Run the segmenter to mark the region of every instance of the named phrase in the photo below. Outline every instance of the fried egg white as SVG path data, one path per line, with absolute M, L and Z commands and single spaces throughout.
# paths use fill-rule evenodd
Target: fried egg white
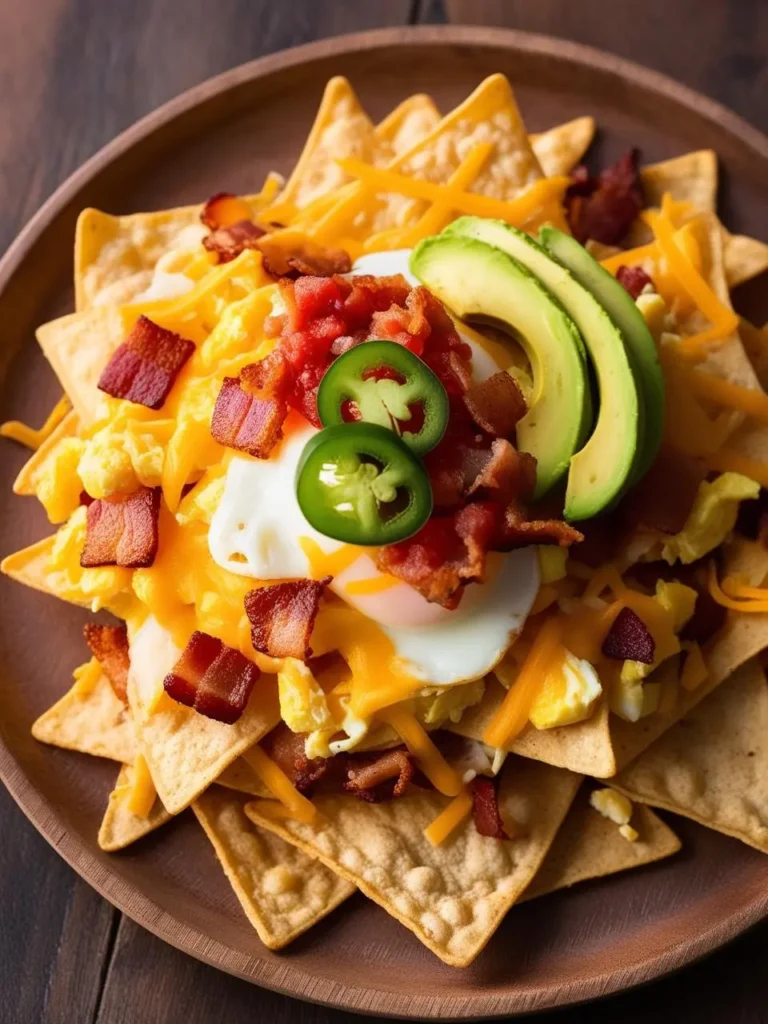
M 522 628 L 539 587 L 539 569 L 534 547 L 495 557 L 487 583 L 468 587 L 458 609 L 450 611 L 429 602 L 403 581 L 387 585 L 369 555 L 363 553 L 333 579 L 330 587 L 340 598 L 377 623 L 389 637 L 410 674 L 433 685 L 446 686 L 482 676 L 493 668 Z M 328 556 L 345 546 L 315 531 L 302 514 L 295 496 L 295 471 L 305 444 L 317 430 L 306 423 L 289 433 L 267 461 L 233 457 L 227 472 L 223 496 L 210 524 L 209 549 L 217 564 L 237 574 L 262 580 L 310 577 L 312 565 L 300 542 L 307 538 Z M 408 269 L 409 250 L 369 255 L 358 261 L 353 272 L 380 275 L 399 273 L 416 282 Z M 473 347 L 473 371 L 480 380 L 498 371 L 498 366 L 475 342 L 465 338 Z M 349 586 L 362 580 L 382 580 L 382 589 L 361 594 Z

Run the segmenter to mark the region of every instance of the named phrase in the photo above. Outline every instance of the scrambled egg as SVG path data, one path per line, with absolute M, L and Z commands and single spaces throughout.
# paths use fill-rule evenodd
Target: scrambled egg
M 80 438 L 65 438 L 56 447 L 55 454 L 47 462 L 44 470 L 36 481 L 35 489 L 36 495 L 44 507 L 50 521 L 56 524 L 65 522 L 78 507 L 83 486 L 77 471 L 79 462 L 85 446 Z
M 285 658 L 278 673 L 278 687 L 281 715 L 282 719 L 293 732 L 313 733 L 319 730 L 332 734 L 336 729 L 324 692 L 307 665 L 303 662 L 293 658 Z
M 572 653 L 566 650 L 564 662 L 559 669 L 548 673 L 533 704 L 529 718 L 536 729 L 548 729 L 558 726 L 568 725 L 585 720 L 592 714 L 595 703 L 602 693 L 602 686 L 593 666 L 587 661 L 578 658 Z
M 701 483 L 692 509 L 682 531 L 676 535 L 663 538 L 660 547 L 660 557 L 671 564 L 678 560 L 684 563 L 696 561 L 723 543 L 734 528 L 741 500 L 758 498 L 760 489 L 759 484 L 743 475 L 731 472 L 721 474 L 715 481 Z M 659 557 L 657 553 L 651 553 L 651 559 Z
M 602 815 L 618 825 L 620 834 L 629 841 L 636 841 L 639 837 L 638 832 L 629 824 L 633 813 L 632 803 L 627 797 L 610 788 L 604 788 L 591 792 L 590 797 L 590 805 Z

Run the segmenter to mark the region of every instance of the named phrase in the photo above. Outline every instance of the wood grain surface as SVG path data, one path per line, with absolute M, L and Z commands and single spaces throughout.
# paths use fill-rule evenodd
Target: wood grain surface
M 295 44 L 346 31 L 427 21 L 497 24 L 561 36 L 610 50 L 665 72 L 731 106 L 763 130 L 768 130 L 768 7 L 763 0 L 650 0 L 629 5 L 609 0 L 345 0 L 138 0 L 126 3 L 93 0 L 0 0 L 0 245 L 4 247 L 49 193 L 87 157 L 135 120 L 184 89 L 243 61 Z M 0 1021 L 10 1024 L 201 1024 L 214 1021 L 290 1024 L 340 1024 L 364 1018 L 295 1002 L 223 975 L 162 943 L 111 908 L 68 868 L 22 816 L 4 790 L 0 790 Z M 541 1020 L 567 1022 L 695 1021 L 699 1024 L 768 1023 L 768 926 L 763 926 L 703 963 L 652 986 L 592 1006 L 548 1015 Z

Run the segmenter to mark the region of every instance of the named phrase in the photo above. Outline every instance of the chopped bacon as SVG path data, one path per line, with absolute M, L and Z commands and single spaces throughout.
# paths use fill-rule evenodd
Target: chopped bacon
M 602 645 L 602 652 L 604 656 L 621 661 L 628 660 L 640 662 L 649 665 L 653 663 L 655 652 L 655 642 L 644 621 L 631 609 L 625 606 L 616 617 Z
M 415 773 L 414 765 L 407 751 L 402 746 L 385 751 L 348 755 L 345 760 L 344 769 L 346 780 L 343 784 L 343 790 L 369 803 L 375 803 L 402 796 L 406 791 Z
M 470 784 L 473 806 L 473 817 L 476 830 L 480 835 L 501 840 L 509 839 L 509 836 L 505 830 L 498 806 L 498 796 L 495 781 L 486 777 L 476 777 Z
M 85 640 L 93 655 L 100 664 L 116 695 L 122 702 L 127 704 L 127 683 L 130 664 L 127 626 L 110 626 L 89 622 L 83 628 Z
M 201 212 L 200 217 L 203 224 L 213 233 L 221 228 L 227 228 L 241 221 L 250 220 L 253 214 L 250 206 L 246 200 L 230 193 L 220 192 L 208 199 Z
M 612 166 L 601 171 L 596 178 L 591 177 L 584 166 L 577 167 L 572 176 L 572 183 L 566 192 L 565 203 L 568 220 L 574 236 L 583 244 L 589 239 L 608 245 L 620 245 L 644 204 L 638 169 L 638 149 L 631 149 Z
M 385 340 L 391 340 L 404 346 L 419 356 L 423 354 L 425 342 L 431 332 L 431 326 L 426 314 L 429 303 L 430 294 L 424 287 L 418 287 L 409 292 L 404 305 L 393 303 L 387 310 L 374 313 L 370 325 L 370 337 Z
M 654 284 L 651 278 L 641 267 L 635 266 L 627 266 L 623 265 L 618 268 L 616 275 L 616 279 L 626 290 L 635 301 L 638 298 L 646 287 Z
M 260 742 L 265 752 L 280 768 L 301 793 L 307 794 L 316 783 L 326 776 L 331 766 L 331 759 L 323 758 L 308 759 L 305 752 L 305 742 L 308 734 L 292 732 L 285 723 L 281 723 Z
M 300 580 L 276 584 L 249 591 L 244 597 L 245 609 L 252 626 L 252 642 L 255 650 L 276 658 L 290 657 L 305 660 L 311 656 L 310 640 L 321 597 L 331 577 L 320 581 Z
M 163 684 L 166 693 L 176 702 L 192 708 L 200 714 L 226 724 L 232 724 L 240 718 L 246 707 L 254 685 L 260 674 L 259 668 L 238 651 L 223 644 L 221 640 L 199 631 L 195 631 L 174 668 L 165 678 Z
M 554 519 L 529 520 L 519 503 L 513 501 L 505 508 L 503 524 L 500 530 L 500 535 L 496 543 L 499 550 L 509 550 L 533 544 L 556 544 L 562 547 L 568 547 L 583 541 L 583 534 L 562 520 Z
M 126 339 L 117 349 L 104 369 L 98 382 L 98 388 L 114 397 L 143 405 L 154 410 L 161 408 L 171 389 L 178 374 L 195 349 L 194 343 L 156 324 L 142 314 Z
M 515 379 L 508 372 L 502 371 L 481 382 L 470 386 L 463 399 L 473 420 L 481 429 L 490 435 L 499 438 L 509 438 L 521 418 L 525 415 L 527 407 L 522 393 Z
M 536 482 L 536 459 L 528 453 L 519 453 L 507 439 L 495 438 L 489 452 L 484 452 L 486 460 L 479 468 L 477 474 L 467 491 L 468 495 L 484 495 L 492 499 L 506 503 L 516 499 L 528 499 L 532 496 Z M 473 452 L 476 461 L 478 456 Z
M 127 568 L 146 568 L 154 563 L 158 545 L 158 526 L 160 502 L 160 489 L 142 487 L 131 495 L 95 500 L 87 507 L 86 520 L 86 539 L 80 562 L 83 568 L 117 565 Z
M 349 254 L 343 249 L 322 247 L 305 236 L 281 235 L 265 235 L 256 246 L 262 252 L 264 268 L 275 277 L 299 277 L 305 275 L 310 276 L 331 277 L 337 274 L 347 274 L 351 269 L 352 264 Z
M 293 383 L 293 374 L 287 360 L 279 351 L 274 351 L 258 363 L 250 364 L 242 369 L 238 378 L 225 377 L 214 408 L 211 423 L 211 434 L 216 441 L 227 447 L 246 452 L 254 457 L 266 459 L 282 436 L 282 427 L 288 412 L 288 399 Z
M 219 263 L 226 263 L 233 260 L 247 249 L 258 249 L 260 241 L 266 232 L 250 220 L 243 219 L 224 227 L 219 228 L 203 238 L 203 245 L 206 250 L 217 255 Z
M 631 526 L 641 526 L 670 534 L 677 534 L 683 529 L 693 506 L 700 485 L 706 474 L 705 468 L 693 460 L 670 452 L 665 452 L 658 456 L 646 475 L 621 503 L 621 515 Z

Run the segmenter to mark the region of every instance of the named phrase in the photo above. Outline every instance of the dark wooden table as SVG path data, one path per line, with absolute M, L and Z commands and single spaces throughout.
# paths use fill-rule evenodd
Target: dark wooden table
M 260 55 L 325 36 L 371 27 L 446 21 L 497 24 L 561 36 L 600 47 L 659 69 L 727 104 L 763 130 L 768 130 L 768 3 L 759 0 L 475 0 L 96 0 L 0 0 L 0 245 L 3 249 L 48 194 L 87 157 L 136 119 L 183 90 L 216 73 Z M 201 1024 L 214 1021 L 289 1024 L 338 1024 L 365 1019 L 295 1002 L 219 973 L 169 947 L 114 910 L 57 857 L 0 788 L 0 1020 L 6 1024 Z M 768 1022 L 768 925 L 764 925 L 708 960 L 653 986 L 588 1007 L 545 1016 L 550 1021 L 634 1024 L 651 1020 L 719 1024 Z

